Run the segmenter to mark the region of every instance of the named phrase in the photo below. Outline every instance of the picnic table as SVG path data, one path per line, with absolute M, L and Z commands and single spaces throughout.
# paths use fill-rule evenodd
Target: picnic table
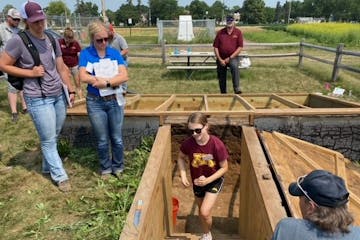
M 217 68 L 216 63 L 216 57 L 214 52 L 202 52 L 182 51 L 177 52 L 171 52 L 169 55 L 170 60 L 169 61 L 170 65 L 166 66 L 168 70 L 186 70 L 187 74 L 186 75 L 189 80 L 195 69 L 196 70 L 214 70 Z M 243 58 L 247 58 L 248 56 L 246 52 L 239 53 L 239 57 Z M 243 66 L 239 63 L 239 68 L 247 68 L 250 66 Z

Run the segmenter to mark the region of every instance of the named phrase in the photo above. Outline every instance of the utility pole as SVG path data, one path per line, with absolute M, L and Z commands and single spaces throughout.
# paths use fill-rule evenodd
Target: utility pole
M 292 5 L 291 7 L 292 3 L 291 5 L 292 1 L 293 0 L 290 0 L 289 3 L 288 16 L 287 20 L 288 18 L 287 22 L 289 25 L 290 21 L 291 13 L 291 9 Z
M 225 23 L 225 19 L 224 12 L 225 7 L 224 0 L 222 2 L 223 5 L 222 10 L 222 21 L 221 19 L 222 23 Z
M 106 15 L 106 13 L 105 0 L 101 0 L 102 10 L 103 21 L 106 23 L 110 22 L 109 21 Z

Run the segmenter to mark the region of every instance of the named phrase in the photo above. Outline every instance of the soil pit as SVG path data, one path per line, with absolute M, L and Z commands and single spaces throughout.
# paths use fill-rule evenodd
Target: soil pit
M 238 234 L 239 221 L 240 187 L 240 173 L 241 127 L 235 126 L 210 126 L 210 133 L 220 138 L 226 146 L 229 152 L 230 156 L 228 160 L 229 165 L 229 169 L 225 176 L 225 180 L 224 187 L 217 200 L 212 212 L 213 222 L 212 232 L 215 234 Z M 200 221 L 198 217 L 198 210 L 191 186 L 186 188 L 182 185 L 176 162 L 180 145 L 188 136 L 187 125 L 172 125 L 172 148 L 173 170 L 173 196 L 179 200 L 179 208 L 176 221 L 175 232 L 182 233 L 201 233 L 201 228 Z M 188 171 L 188 179 L 191 179 Z

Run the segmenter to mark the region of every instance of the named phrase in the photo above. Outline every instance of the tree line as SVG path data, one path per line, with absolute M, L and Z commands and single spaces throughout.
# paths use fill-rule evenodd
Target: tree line
M 310 17 L 321 18 L 325 21 L 360 22 L 360 0 L 319 0 L 287 1 L 282 5 L 278 0 L 276 8 L 266 7 L 264 0 L 245 0 L 242 6 L 234 6 L 230 8 L 222 3 L 225 1 L 216 1 L 210 6 L 203 1 L 195 0 L 185 7 L 179 6 L 177 0 L 149 0 L 149 6 L 144 5 L 141 0 L 127 0 L 126 3 L 121 5 L 116 11 L 106 10 L 106 15 L 109 21 L 117 25 L 121 23 L 128 24 L 128 19 L 132 18 L 131 25 L 152 25 L 156 24 L 157 19 L 164 20 L 177 20 L 179 15 L 192 15 L 192 19 L 215 19 L 217 23 L 221 23 L 226 15 L 240 13 L 240 22 L 244 24 L 259 24 L 288 23 L 299 17 Z M 56 0 L 50 2 L 48 6 L 44 7 L 46 14 L 59 16 L 64 15 L 67 17 L 74 15 L 88 17 L 101 16 L 101 7 L 89 1 L 79 0 L 73 13 L 62 0 Z M 4 17 L 9 8 L 13 7 L 10 3 L 4 7 L 3 11 Z

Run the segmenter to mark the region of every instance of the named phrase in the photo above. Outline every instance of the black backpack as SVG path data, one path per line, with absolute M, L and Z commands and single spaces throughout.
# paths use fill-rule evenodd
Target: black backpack
M 34 61 L 34 66 L 39 66 L 41 62 L 39 54 L 35 46 L 25 31 L 20 31 L 18 34 L 21 38 L 28 50 L 32 57 Z M 23 82 L 24 78 L 10 75 L 8 75 L 8 81 L 12 86 L 18 90 L 22 90 L 23 88 Z M 54 50 L 55 53 L 56 51 L 56 43 L 54 38 L 49 32 L 45 31 L 45 33 L 48 37 L 50 40 Z M 41 79 L 39 76 L 38 81 L 40 87 L 41 89 Z

